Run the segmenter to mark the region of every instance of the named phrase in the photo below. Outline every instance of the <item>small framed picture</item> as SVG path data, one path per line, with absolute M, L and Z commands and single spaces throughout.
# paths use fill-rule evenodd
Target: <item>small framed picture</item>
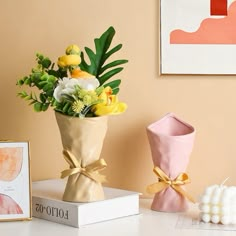
M 30 220 L 32 216 L 31 209 L 31 190 L 30 167 L 29 146 L 29 142 L 20 142 L 4 141 L 0 141 L 0 221 Z

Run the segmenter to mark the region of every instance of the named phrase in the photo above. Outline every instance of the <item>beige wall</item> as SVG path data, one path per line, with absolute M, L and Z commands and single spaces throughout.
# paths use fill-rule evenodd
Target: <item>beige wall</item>
M 66 166 L 61 154 L 62 148 L 60 138 L 53 111 L 42 113 L 36 113 L 15 95 L 18 89 L 15 85 L 17 79 L 29 72 L 34 63 L 35 52 L 42 52 L 55 60 L 63 52 L 65 47 L 72 43 L 78 43 L 82 48 L 86 46 L 93 47 L 93 39 L 98 36 L 112 24 L 117 32 L 114 44 L 122 42 L 123 48 L 118 57 L 130 59 L 125 70 L 120 75 L 123 79 L 120 95 L 120 99 L 127 102 L 129 109 L 125 114 L 115 117 L 110 117 L 109 128 L 106 138 L 102 155 L 107 161 L 109 165 L 106 172 L 111 186 L 145 192 L 145 186 L 156 179 L 152 171 L 152 165 L 150 151 L 145 129 L 147 125 L 157 120 L 168 112 L 174 112 L 183 119 L 197 128 L 197 134 L 194 149 L 190 159 L 188 170 L 192 180 L 188 188 L 197 198 L 206 185 L 218 183 L 230 176 L 228 184 L 236 185 L 236 141 L 235 137 L 236 125 L 236 78 L 228 76 L 159 76 L 158 67 L 158 0 L 121 0 L 117 1 L 109 0 L 20 0 L 1 1 L 0 10 L 0 35 L 1 39 L 0 50 L 1 55 L 0 106 L 1 110 L 0 123 L 0 139 L 30 140 L 31 146 L 32 170 L 33 180 L 56 178 Z

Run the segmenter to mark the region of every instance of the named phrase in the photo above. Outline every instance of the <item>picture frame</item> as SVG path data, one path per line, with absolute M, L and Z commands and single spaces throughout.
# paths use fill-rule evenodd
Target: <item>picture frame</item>
M 236 53 L 236 32 L 234 28 L 236 22 L 234 22 L 236 11 L 236 0 L 231 0 L 160 0 L 159 8 L 160 18 L 160 75 L 166 75 L 170 74 L 179 75 L 236 75 L 236 66 L 234 56 Z
M 0 221 L 7 221 L 28 220 L 32 220 L 31 197 L 32 199 L 31 190 L 30 163 L 29 141 L 0 141 Z

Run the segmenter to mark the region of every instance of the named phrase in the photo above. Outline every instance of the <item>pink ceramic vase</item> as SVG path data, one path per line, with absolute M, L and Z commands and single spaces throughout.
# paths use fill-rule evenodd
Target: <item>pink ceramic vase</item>
M 195 129 L 190 125 L 178 118 L 172 113 L 169 113 L 163 117 L 163 118 L 147 127 L 147 133 L 152 155 L 152 159 L 155 166 L 159 167 L 172 181 L 180 174 L 185 172 L 189 161 L 189 159 L 193 146 L 195 134 Z M 168 212 L 176 212 L 185 211 L 188 207 L 188 201 L 185 197 L 170 186 L 159 192 L 155 193 L 155 195 L 151 207 L 152 210 Z M 180 187 L 184 189 L 183 185 Z

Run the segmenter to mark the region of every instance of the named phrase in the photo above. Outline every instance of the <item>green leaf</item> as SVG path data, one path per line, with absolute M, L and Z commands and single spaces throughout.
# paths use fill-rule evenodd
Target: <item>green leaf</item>
M 36 94 L 31 92 L 32 99 L 37 100 L 38 100 Z
M 42 92 L 39 96 L 40 99 L 42 103 L 45 103 L 47 99 L 47 96 L 43 93 Z
M 34 104 L 38 102 L 36 100 L 32 100 L 29 104 L 29 105 L 33 105 Z
M 110 87 L 113 89 L 118 88 L 121 83 L 121 80 L 119 79 L 117 80 L 115 80 L 110 82 L 103 85 L 105 87 L 109 86 Z
M 54 88 L 50 89 L 46 92 L 46 96 L 49 98 L 53 96 L 54 90 L 52 89 Z
M 38 53 L 36 53 L 36 57 L 41 60 L 45 57 L 41 54 L 39 53 Z
M 91 48 L 85 47 L 85 50 L 89 57 L 89 59 L 91 59 L 93 60 L 90 62 L 95 63 L 95 60 L 92 59 L 95 59 L 96 58 L 96 54 L 90 49 Z
M 30 95 L 27 96 L 23 99 L 27 100 L 31 100 L 32 98 L 32 96 Z
M 24 84 L 29 85 L 31 84 L 31 78 L 27 78 L 24 82 Z
M 115 61 L 114 61 L 101 68 L 102 69 L 98 72 L 101 74 L 106 70 L 112 67 L 127 63 L 129 61 L 127 60 L 117 60 Z
M 51 63 L 50 59 L 46 57 L 47 58 L 43 58 L 43 61 L 42 59 L 41 63 L 44 68 L 50 68 L 48 67 L 52 64 Z
M 80 68 L 85 71 L 89 73 L 94 75 L 99 81 L 101 85 L 113 76 L 122 71 L 124 69 L 120 67 L 115 69 L 113 68 L 115 67 L 128 62 L 129 61 L 124 59 L 120 60 L 116 60 L 107 64 L 106 65 L 106 61 L 109 57 L 122 48 L 122 44 L 119 44 L 110 50 L 109 49 L 111 45 L 113 38 L 115 34 L 115 30 L 113 27 L 109 27 L 99 38 L 95 38 L 94 42 L 95 44 L 95 52 L 89 48 L 85 46 L 85 51 L 90 61 L 90 65 L 85 61 L 85 57 L 83 51 L 81 54 L 81 61 Z M 104 74 L 104 72 L 109 69 L 110 69 L 110 71 Z
M 116 46 L 108 52 L 106 54 L 104 58 L 106 60 L 113 54 L 120 50 L 122 48 L 122 44 L 120 44 Z
M 43 104 L 39 102 L 36 102 L 34 105 L 34 110 L 37 112 L 41 112 L 42 110 L 42 108 Z
M 90 49 L 86 47 L 85 46 L 85 50 L 90 60 L 90 67 L 88 67 L 88 71 L 87 72 L 93 75 L 96 75 L 97 73 L 97 63 L 98 63 L 100 62 L 96 62 L 96 56 L 94 52 Z
M 113 69 L 101 76 L 99 80 L 100 81 L 100 85 L 102 85 L 110 78 L 116 74 L 122 71 L 123 69 L 123 67 L 120 67 Z
M 54 83 L 58 80 L 57 79 L 55 76 L 51 75 L 49 75 L 48 82 Z
M 80 68 L 81 70 L 89 72 L 90 67 L 85 60 L 84 55 L 83 51 L 82 53 L 81 51 L 81 61 Z
M 29 77 L 33 80 L 31 81 L 37 83 L 41 78 L 41 73 L 39 72 L 33 72 L 31 76 Z
M 103 92 L 104 88 L 104 86 L 98 86 L 100 87 L 96 88 L 96 92 L 98 96 Z
M 28 94 L 24 91 L 17 93 L 17 95 L 24 99 L 27 95 L 28 97 Z
M 25 80 L 21 79 L 17 81 L 16 85 L 20 86 L 24 85 L 24 81 Z
M 37 84 L 41 87 L 45 86 L 48 82 L 46 81 L 42 81 Z
M 112 90 L 112 94 L 114 95 L 118 94 L 120 89 L 118 88 L 116 88 Z
M 42 111 L 46 111 L 48 109 L 49 105 L 49 103 L 45 103 L 43 104 L 42 105 Z
M 47 81 L 49 79 L 49 75 L 46 73 L 45 73 L 39 78 L 43 81 Z
M 66 103 L 62 109 L 63 114 L 64 113 L 67 113 L 68 110 L 71 105 L 69 102 L 66 102 Z
M 48 83 L 43 86 L 43 91 L 46 92 L 52 89 L 53 89 L 53 85 L 50 83 Z
M 98 45 L 99 43 L 102 49 L 103 47 L 104 51 L 107 51 L 109 48 L 111 44 L 113 38 L 115 34 L 115 29 L 113 27 L 109 27 L 107 30 L 107 31 L 104 32 L 100 38 L 101 39 L 95 39 L 95 45 L 97 40 Z

